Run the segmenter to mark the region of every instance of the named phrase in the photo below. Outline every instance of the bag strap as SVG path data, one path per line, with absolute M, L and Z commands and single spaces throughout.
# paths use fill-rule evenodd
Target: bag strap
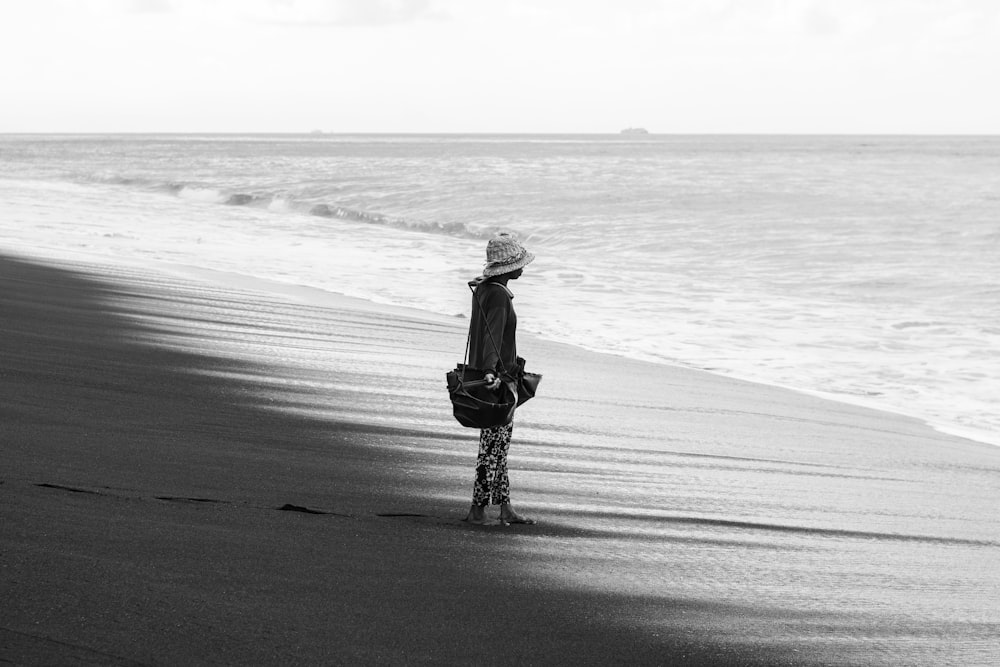
M 506 373 L 506 369 L 503 363 L 500 353 L 499 348 L 496 343 L 488 326 L 485 329 L 497 355 L 501 373 Z M 486 281 L 480 282 L 474 288 L 475 280 L 468 283 L 470 290 L 479 305 L 481 314 L 483 311 L 483 307 L 477 291 L 477 287 L 487 284 Z M 464 380 L 465 368 L 467 368 L 469 360 L 469 354 L 471 339 L 471 322 L 468 336 L 464 358 L 465 363 L 463 367 L 462 379 Z

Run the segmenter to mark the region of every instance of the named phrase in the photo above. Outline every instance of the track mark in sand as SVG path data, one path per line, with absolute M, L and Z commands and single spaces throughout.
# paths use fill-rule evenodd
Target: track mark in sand
M 231 504 L 226 501 L 211 498 L 191 497 L 160 496 L 159 496 L 154 496 L 155 499 L 164 501 L 173 502 L 207 503 L 216 503 Z
M 80 493 L 98 495 L 107 495 L 94 490 L 49 483 L 35 483 L 36 487 L 53 489 L 67 491 L 74 493 Z
M 204 497 L 198 497 L 163 495 L 157 495 L 152 498 L 160 501 L 185 504 L 205 504 L 236 505 L 233 501 Z M 142 500 L 141 496 L 132 496 L 113 493 L 104 493 L 97 490 L 50 483 L 34 483 L 38 487 L 66 491 L 74 493 L 86 494 L 107 497 L 133 498 Z M 274 509 L 279 511 L 296 512 L 305 514 L 334 516 L 348 518 L 358 518 L 350 514 L 318 509 L 287 503 Z M 423 517 L 426 515 L 416 514 L 388 514 L 379 516 Z M 251 504 L 246 506 L 253 509 L 269 509 Z
M 286 503 L 286 504 L 276 509 L 279 511 L 289 511 L 310 514 L 325 515 L 331 513 L 324 511 L 315 509 Z
M 297 512 L 306 514 L 334 516 L 348 518 L 357 518 L 350 514 L 317 509 L 313 508 L 286 503 L 286 504 L 280 507 L 274 509 L 280 511 Z

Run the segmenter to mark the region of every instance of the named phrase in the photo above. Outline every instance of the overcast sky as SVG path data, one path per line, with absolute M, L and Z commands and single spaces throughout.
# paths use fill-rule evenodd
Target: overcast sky
M 632 124 L 657 133 L 1000 133 L 1000 0 L 0 0 L 0 132 L 202 131 L 207 132 L 547 132 L 613 133 Z

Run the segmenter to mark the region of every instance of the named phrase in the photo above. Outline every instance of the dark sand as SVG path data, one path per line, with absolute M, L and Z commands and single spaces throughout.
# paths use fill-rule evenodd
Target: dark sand
M 998 597 L 1000 450 L 935 433 L 916 421 L 688 370 L 651 366 L 539 341 L 525 343 L 535 368 L 547 374 L 540 395 L 518 418 L 510 461 L 516 503 L 540 525 L 475 528 L 461 523 L 470 495 L 477 434 L 449 421 L 442 374 L 461 352 L 465 325 L 333 297 L 324 305 L 131 268 L 0 258 L 0 661 L 18 664 L 992 664 L 1000 657 Z

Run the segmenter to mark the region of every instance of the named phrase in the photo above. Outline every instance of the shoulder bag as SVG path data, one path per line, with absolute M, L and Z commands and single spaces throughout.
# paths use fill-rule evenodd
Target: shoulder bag
M 490 390 L 484 378 L 488 371 L 467 366 L 471 337 L 470 328 L 463 362 L 456 365 L 455 369 L 446 373 L 447 386 L 453 407 L 453 413 L 457 421 L 464 426 L 474 428 L 488 428 L 511 423 L 516 408 L 534 396 L 541 379 L 541 374 L 524 372 L 525 360 L 517 356 L 517 364 L 512 378 L 501 362 L 500 370 L 501 382 L 498 388 Z M 491 342 L 499 356 L 499 349 L 490 331 L 486 329 Z M 470 289 L 478 301 L 478 295 L 470 283 Z

